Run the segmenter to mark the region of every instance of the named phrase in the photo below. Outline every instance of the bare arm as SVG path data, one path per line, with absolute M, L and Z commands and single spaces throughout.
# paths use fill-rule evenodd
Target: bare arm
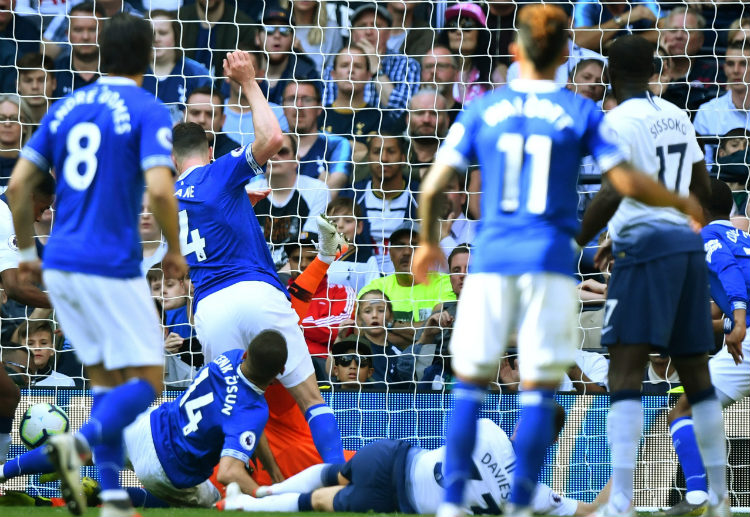
M 704 207 L 708 207 L 710 202 L 711 190 L 711 186 L 708 173 L 705 162 L 706 161 L 702 160 L 693 164 L 692 170 L 691 183 L 689 189 L 692 194 L 699 200 Z
M 222 456 L 218 465 L 217 478 L 218 482 L 224 485 L 227 485 L 233 482 L 237 483 L 240 487 L 243 493 L 251 495 L 259 486 L 250 476 L 243 461 L 229 456 Z
M 48 172 L 42 171 L 33 163 L 21 156 L 15 166 L 7 190 L 7 195 L 13 219 L 18 248 L 24 250 L 34 247 L 34 219 L 32 197 L 33 193 Z
M 441 213 L 441 197 L 453 173 L 453 168 L 447 164 L 434 163 L 422 182 L 422 192 L 419 198 L 418 214 L 422 222 L 422 227 L 420 235 L 420 246 L 416 251 L 413 263 L 413 274 L 417 283 L 426 283 L 428 279 L 428 273 L 436 264 L 445 263 L 445 257 L 439 246 L 440 232 L 439 218 Z
M 187 273 L 187 266 L 180 250 L 180 245 L 177 212 L 178 205 L 174 195 L 174 182 L 170 168 L 163 166 L 159 166 L 146 170 L 145 177 L 150 205 L 150 209 L 161 229 L 168 246 L 168 251 L 161 263 L 166 277 L 182 279 Z
M 264 432 L 257 444 L 255 452 L 256 456 L 260 461 L 265 469 L 269 474 L 273 483 L 277 483 L 282 481 L 285 479 L 273 454 L 267 439 L 265 432 Z
M 603 176 L 601 188 L 594 197 L 585 212 L 581 226 L 580 234 L 575 239 L 580 246 L 584 246 L 593 239 L 596 234 L 603 228 L 615 213 L 623 197 L 611 185 L 606 176 Z
M 277 119 L 255 79 L 255 71 L 247 53 L 243 51 L 236 51 L 228 54 L 224 61 L 223 68 L 226 75 L 241 86 L 242 93 L 251 108 L 253 124 L 256 138 L 252 144 L 252 153 L 254 158 L 259 165 L 263 165 L 280 149 L 283 144 L 282 132 Z
M 22 304 L 37 308 L 51 308 L 50 302 L 46 294 L 32 283 L 22 282 L 19 278 L 17 267 L 3 271 L 0 275 L 0 279 L 8 297 Z

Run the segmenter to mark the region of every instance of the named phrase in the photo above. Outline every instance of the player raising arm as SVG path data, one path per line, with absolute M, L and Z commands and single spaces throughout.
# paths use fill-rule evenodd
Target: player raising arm
M 592 154 L 602 171 L 610 171 L 612 182 L 621 191 L 652 205 L 672 206 L 695 215 L 701 213 L 697 202 L 677 195 L 627 165 L 603 119 L 603 115 L 593 102 L 556 87 L 554 80 L 556 68 L 564 61 L 567 47 L 567 17 L 561 9 L 548 4 L 527 6 L 519 12 L 517 39 L 511 50 L 519 61 L 522 78 L 473 102 L 454 123 L 422 187 L 420 216 L 424 222 L 422 242 L 415 256 L 415 278 L 424 282 L 430 267 L 444 256 L 439 246 L 438 215 L 441 211 L 437 200 L 455 170 L 463 171 L 476 160 L 482 172 L 482 225 L 472 257 L 472 271 L 465 280 L 452 340 L 453 369 L 459 380 L 455 389 L 455 408 L 447 430 L 444 504 L 437 510 L 440 517 L 462 515 L 464 486 L 471 473 L 471 453 L 475 444 L 477 414 L 488 382 L 492 379 L 511 332 L 517 331 L 523 387 L 521 421 L 515 446 L 518 459 L 507 515 L 531 515 L 530 503 L 547 446 L 553 441 L 553 395 L 568 367 L 574 363 L 578 301 L 573 278 L 577 255 L 573 240 L 578 228 L 576 183 L 582 155 Z
M 125 516 L 134 514 L 126 492 L 120 487 L 119 474 L 122 467 L 122 430 L 151 404 L 163 387 L 163 359 L 161 331 L 147 285 L 140 272 L 141 248 L 137 227 L 145 180 L 155 216 L 170 247 L 162 263 L 166 276 L 180 278 L 186 274 L 186 264 L 180 252 L 176 210 L 171 172 L 171 120 L 167 108 L 139 87 L 152 53 L 153 33 L 149 22 L 131 15 L 118 14 L 105 22 L 99 43 L 102 71 L 110 74 L 58 101 L 43 119 L 40 126 L 23 150 L 11 177 L 8 192 L 21 258 L 19 273 L 38 278 L 41 265 L 33 241 L 32 194 L 52 167 L 57 173 L 57 217 L 44 253 L 44 282 L 57 315 L 91 381 L 94 399 L 90 421 L 75 435 L 61 435 L 30 456 L 29 461 L 45 465 L 50 459 L 61 473 L 61 491 L 71 511 L 80 515 L 85 505 L 78 482 L 80 459 L 94 452 L 101 476 L 103 512 Z
M 668 353 L 675 365 L 694 416 L 694 431 L 708 477 L 708 516 L 719 517 L 730 515 L 726 482 L 726 448 L 721 406 L 716 397 L 709 374 L 707 353 L 713 346 L 707 273 L 702 239 L 689 226 L 688 217 L 670 208 L 648 206 L 630 192 L 619 188 L 619 178 L 609 172 L 602 188 L 585 213 L 578 244 L 586 243 L 608 222 L 615 262 L 609 285 L 602 332 L 602 344 L 608 346 L 611 363 L 619 366 L 608 371 L 611 400 L 607 434 L 612 453 L 612 492 L 608 503 L 597 515 L 612 517 L 632 515 L 633 477 L 642 428 L 643 414 L 640 395 L 644 368 L 653 348 Z M 609 71 L 618 106 L 607 115 L 610 126 L 616 129 L 621 149 L 634 164 L 676 194 L 687 195 L 691 192 L 704 201 L 708 199 L 710 188 L 702 153 L 688 116 L 674 105 L 650 94 L 647 85 L 653 69 L 653 46 L 639 36 L 626 36 L 616 39 L 609 51 Z M 601 261 L 611 248 L 606 245 L 594 258 Z
M 197 335 L 209 360 L 225 351 L 243 346 L 259 332 L 267 328 L 278 330 L 285 337 L 289 351 L 287 364 L 280 379 L 305 414 L 317 449 L 325 462 L 339 463 L 344 461 L 340 435 L 333 412 L 324 402 L 316 383 L 311 359 L 296 314 L 289 301 L 289 294 L 278 278 L 263 234 L 244 186 L 256 175 L 263 173 L 263 165 L 285 145 L 277 120 L 257 83 L 250 59 L 245 52 L 237 51 L 227 55 L 224 70 L 229 78 L 239 83 L 252 112 L 256 138 L 253 143 L 223 156 L 209 165 L 210 154 L 202 128 L 195 124 L 178 124 L 174 129 L 174 158 L 180 174 L 175 186 L 179 204 L 182 248 L 191 269 L 191 279 L 195 287 L 195 323 Z M 288 146 L 283 151 L 293 152 Z

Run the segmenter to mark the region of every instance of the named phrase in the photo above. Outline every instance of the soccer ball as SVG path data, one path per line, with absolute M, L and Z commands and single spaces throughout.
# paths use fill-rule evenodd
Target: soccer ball
M 50 436 L 61 434 L 69 431 L 69 420 L 67 414 L 60 408 L 54 404 L 44 403 L 39 403 L 31 406 L 27 409 L 22 418 L 19 429 L 20 438 L 25 446 L 30 450 L 38 447 L 45 443 Z

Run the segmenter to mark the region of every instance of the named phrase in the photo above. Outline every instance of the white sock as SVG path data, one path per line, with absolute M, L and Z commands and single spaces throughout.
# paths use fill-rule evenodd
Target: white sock
M 727 458 L 726 439 L 721 406 L 717 398 L 712 397 L 692 405 L 693 423 L 696 437 L 707 475 L 709 504 L 716 505 L 727 496 L 726 473 Z
M 301 494 L 287 493 L 288 494 L 274 495 L 258 499 L 245 494 L 240 495 L 225 501 L 225 510 L 242 510 L 250 512 L 299 512 L 298 500 Z
M 620 400 L 612 403 L 608 416 L 607 429 L 608 439 L 610 446 L 612 462 L 612 487 L 609 502 L 610 506 L 619 512 L 623 512 L 630 506 L 633 496 L 633 478 L 641 434 L 643 418 L 642 404 L 640 398 Z
M 4 463 L 7 459 L 12 439 L 10 433 L 0 433 L 0 464 Z
M 261 488 L 267 488 L 264 495 L 270 494 L 274 495 L 292 493 L 297 494 L 311 492 L 324 486 L 322 477 L 324 469 L 330 464 L 316 464 L 281 482 L 274 484 L 269 487 L 262 487 L 257 490 L 260 496 Z

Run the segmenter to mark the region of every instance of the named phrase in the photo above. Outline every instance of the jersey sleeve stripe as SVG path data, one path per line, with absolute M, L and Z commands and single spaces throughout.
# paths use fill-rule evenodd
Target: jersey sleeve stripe
M 435 163 L 448 165 L 462 172 L 467 170 L 470 162 L 460 153 L 456 149 L 446 147 L 439 150 L 435 160 Z
M 48 172 L 51 168 L 49 163 L 45 157 L 34 149 L 26 145 L 20 152 L 20 156 L 30 161 L 36 165 L 40 169 L 45 172 Z
M 256 176 L 263 174 L 263 169 L 261 165 L 256 161 L 252 152 L 252 144 L 246 146 L 245 151 L 245 157 L 248 164 L 253 171 Z
M 152 168 L 156 167 L 163 166 L 167 167 L 171 169 L 174 167 L 172 160 L 169 156 L 161 155 L 153 155 L 144 158 L 141 162 L 141 167 L 144 172 Z
M 232 457 L 241 461 L 246 465 L 250 464 L 249 463 L 249 457 L 248 455 L 234 449 L 222 449 L 220 456 L 223 457 L 227 456 Z

